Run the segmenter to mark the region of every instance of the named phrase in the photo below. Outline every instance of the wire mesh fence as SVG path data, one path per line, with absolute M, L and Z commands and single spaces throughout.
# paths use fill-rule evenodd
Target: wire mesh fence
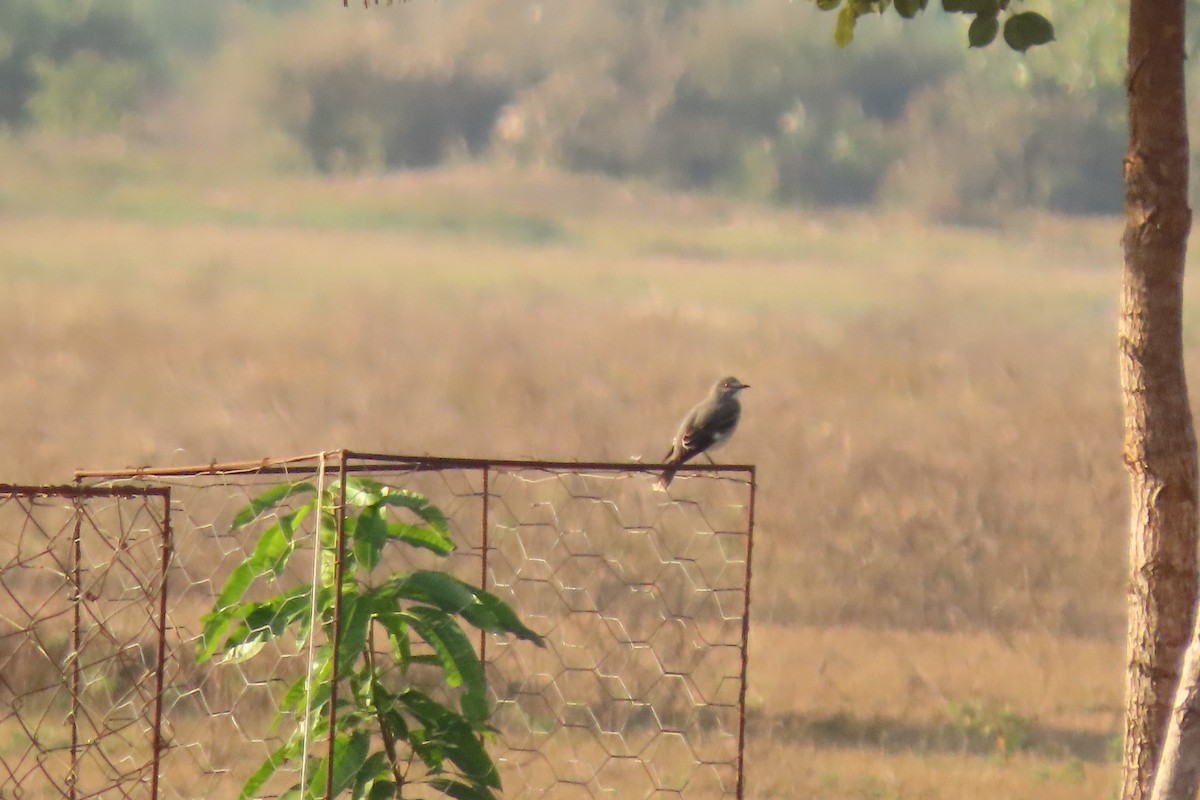
M 40 598 L 35 609 L 11 613 L 13 633 L 0 633 L 0 657 L 32 660 L 68 688 L 54 692 L 0 677 L 0 689 L 20 699 L 15 709 L 71 704 L 72 635 L 89 643 L 70 608 L 72 570 L 90 576 L 93 565 L 61 549 L 77 539 L 74 525 L 108 543 L 129 580 L 120 604 L 89 611 L 86 591 L 74 605 L 81 613 L 101 616 L 111 654 L 102 674 L 116 676 L 121 664 L 133 663 L 100 703 L 107 721 L 79 733 L 80 746 L 57 740 L 63 717 L 25 711 L 5 723 L 44 731 L 24 753 L 0 753 L 1 769 L 23 777 L 27 797 L 124 796 L 179 798 L 236 796 L 249 774 L 293 732 L 296 720 L 275 721 L 284 689 L 306 671 L 321 640 L 278 637 L 253 659 L 234 664 L 196 663 L 203 621 L 226 579 L 249 555 L 259 534 L 304 501 L 296 495 L 245 527 L 234 527 L 234 516 L 265 490 L 282 483 L 327 486 L 353 475 L 423 494 L 447 514 L 458 549 L 448 559 L 410 550 L 388 553 L 371 575 L 436 567 L 485 588 L 510 604 L 527 624 L 547 639 L 544 650 L 494 635 L 480 635 L 477 646 L 485 664 L 497 737 L 489 747 L 497 761 L 507 798 L 741 798 L 744 742 L 746 660 L 754 475 L 752 467 L 693 468 L 682 472 L 667 496 L 653 491 L 649 466 L 396 457 L 340 451 L 297 459 L 193 468 L 80 473 L 81 486 L 40 502 L 5 494 L 0 511 L 13 517 L 9 529 L 46 531 L 36 537 L 22 533 L 3 573 L 5 587 L 20 586 L 20 598 Z M 277 581 L 277 589 L 315 584 L 318 565 L 316 519 L 308 517 L 295 531 L 297 551 Z M 275 798 L 301 779 L 304 760 L 277 772 L 257 795 Z M 78 679 L 83 687 L 108 686 L 85 668 Z M 68 589 L 38 576 L 41 561 Z M 406 680 L 427 680 L 417 668 Z
M 21 487 L 0 485 L 0 529 L 4 532 L 0 566 L 0 725 L 5 734 L 0 767 L 3 796 L 30 798 L 143 797 L 155 791 L 161 740 L 165 584 L 169 519 L 168 493 L 154 488 Z

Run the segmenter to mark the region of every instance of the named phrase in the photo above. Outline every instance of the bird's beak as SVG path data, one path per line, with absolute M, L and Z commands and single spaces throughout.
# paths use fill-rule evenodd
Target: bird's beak
M 746 388 L 750 388 L 750 385 L 746 384 L 740 384 L 736 387 L 739 391 Z

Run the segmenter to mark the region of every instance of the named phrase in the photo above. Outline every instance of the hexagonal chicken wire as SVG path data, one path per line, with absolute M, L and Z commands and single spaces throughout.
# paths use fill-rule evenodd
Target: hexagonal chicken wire
M 5 797 L 138 798 L 157 794 L 161 733 L 164 648 L 165 571 L 169 556 L 169 494 L 161 488 L 83 488 L 76 486 L 38 487 L 4 485 L 0 487 L 0 696 L 0 727 L 5 745 L 0 750 L 0 783 Z
M 84 772 L 139 787 L 135 797 L 169 798 L 234 797 L 247 777 L 291 732 L 287 722 L 272 724 L 283 689 L 306 670 L 314 643 L 277 639 L 258 657 L 234 666 L 194 663 L 201 622 L 230 571 L 245 558 L 263 528 L 291 509 L 282 505 L 246 529 L 232 529 L 232 517 L 262 490 L 285 481 L 328 485 L 352 474 L 424 494 L 445 511 L 459 548 L 448 560 L 409 550 L 386 558 L 379 571 L 441 568 L 497 594 L 547 640 L 545 650 L 482 634 L 478 646 L 486 666 L 497 737 L 491 746 L 508 798 L 741 798 L 751 537 L 753 525 L 754 469 L 746 466 L 686 466 L 666 494 L 654 492 L 655 465 L 403 457 L 337 451 L 314 456 L 202 467 L 81 472 L 84 490 L 170 498 L 169 509 L 118 513 L 93 527 L 120 554 L 125 529 L 169 531 L 171 548 L 130 554 L 120 582 L 101 581 L 111 631 L 92 635 L 107 648 L 93 665 L 73 666 L 69 641 L 75 612 L 55 592 L 72 561 L 61 562 L 55 536 L 21 534 L 5 569 L 16 570 L 24 605 L 8 597 L 12 630 L 0 629 L 0 658 L 34 661 L 60 684 L 75 669 L 100 722 L 81 723 L 79 754 L 94 746 L 93 767 L 72 773 L 75 783 L 29 777 L 29 797 L 97 796 Z M 66 744 L 49 741 L 56 699 L 40 697 L 41 685 L 11 686 L 0 678 L 0 691 L 29 696 L 7 723 L 45 732 L 13 768 L 0 756 L 8 775 L 50 775 Z M 281 589 L 314 581 L 312 520 L 295 534 L 309 548 L 290 560 Z M 71 521 L 89 511 L 92 498 L 59 498 Z M 261 793 L 275 797 L 301 776 L 283 771 Z M 161 590 L 166 616 L 154 616 L 155 588 Z M 87 591 L 74 606 L 88 619 Z M 39 517 L 25 502 L 14 516 Z M 152 558 L 170 551 L 169 563 Z

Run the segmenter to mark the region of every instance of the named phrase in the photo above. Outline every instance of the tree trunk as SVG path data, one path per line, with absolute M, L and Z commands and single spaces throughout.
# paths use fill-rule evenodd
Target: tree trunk
M 1182 321 L 1184 261 L 1191 214 L 1187 201 L 1189 155 L 1184 92 L 1184 0 L 1131 0 L 1127 80 L 1130 136 L 1125 165 L 1126 206 L 1125 259 L 1120 316 L 1120 363 L 1124 411 L 1124 456 L 1130 475 L 1132 493 L 1128 638 L 1128 676 L 1123 764 L 1123 799 L 1136 800 L 1149 798 L 1194 611 L 1197 586 L 1197 451 L 1183 364 Z M 1172 788 L 1173 796 L 1195 798 L 1196 788 L 1194 782 Z
M 1194 800 L 1200 780 L 1200 691 L 1200 628 L 1194 628 L 1192 639 L 1185 654 L 1180 681 L 1164 741 L 1157 771 L 1154 777 L 1151 800 Z

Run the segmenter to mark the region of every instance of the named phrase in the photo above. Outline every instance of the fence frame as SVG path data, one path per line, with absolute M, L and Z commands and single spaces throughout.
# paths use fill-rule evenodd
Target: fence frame
M 163 682 L 166 648 L 167 572 L 172 553 L 171 512 L 171 492 L 168 486 L 85 486 L 77 479 L 76 484 L 36 485 L 0 483 L 0 497 L 33 500 L 39 498 L 64 500 L 72 502 L 71 564 L 72 648 L 68 660 L 71 665 L 71 673 L 68 680 L 70 704 L 68 716 L 70 729 L 69 766 L 67 779 L 67 800 L 76 800 L 80 761 L 79 719 L 82 709 L 82 667 L 81 658 L 84 597 L 81 570 L 85 505 L 89 499 L 139 499 L 147 503 L 154 497 L 162 499 L 161 521 L 158 527 L 160 554 L 156 603 L 157 617 L 155 621 L 156 652 L 153 670 L 155 684 L 155 700 L 151 723 L 151 763 L 150 768 L 151 796 L 157 799 L 162 750 L 165 746 L 162 734 L 162 713 Z M 26 511 L 27 518 L 33 518 L 32 511 Z
M 31 491 L 44 492 L 55 488 L 68 490 L 67 496 L 81 497 L 162 494 L 168 515 L 171 502 L 170 485 L 152 485 L 156 480 L 210 476 L 263 475 L 288 475 L 313 464 L 337 476 L 339 505 L 335 512 L 338 584 L 333 615 L 333 668 L 329 725 L 334 731 L 337 700 L 337 649 L 340 638 L 341 583 L 339 574 L 343 564 L 347 477 L 355 473 L 401 472 L 478 471 L 482 478 L 480 549 L 481 559 L 480 588 L 488 589 L 491 476 L 494 471 L 537 471 L 557 473 L 659 474 L 667 465 L 658 463 L 516 459 L 394 455 L 342 449 L 312 454 L 277 458 L 183 466 L 76 470 L 74 487 L 23 487 Z M 740 683 L 738 688 L 735 799 L 745 800 L 746 698 L 749 666 L 748 651 L 751 608 L 751 580 L 757 482 L 756 466 L 749 464 L 691 464 L 677 466 L 679 474 L 741 475 L 745 478 L 748 488 L 744 534 L 746 538 L 740 645 Z M 158 799 L 158 763 L 161 740 L 162 687 L 165 653 L 166 582 L 165 578 L 160 602 L 154 766 L 151 800 Z M 487 633 L 479 631 L 480 660 L 487 663 Z M 163 550 L 164 579 L 170 556 L 169 532 Z M 334 762 L 335 738 L 331 735 L 328 743 L 330 764 Z M 331 800 L 333 771 L 327 775 L 326 800 Z M 128 482 L 139 481 L 152 484 L 144 487 Z

